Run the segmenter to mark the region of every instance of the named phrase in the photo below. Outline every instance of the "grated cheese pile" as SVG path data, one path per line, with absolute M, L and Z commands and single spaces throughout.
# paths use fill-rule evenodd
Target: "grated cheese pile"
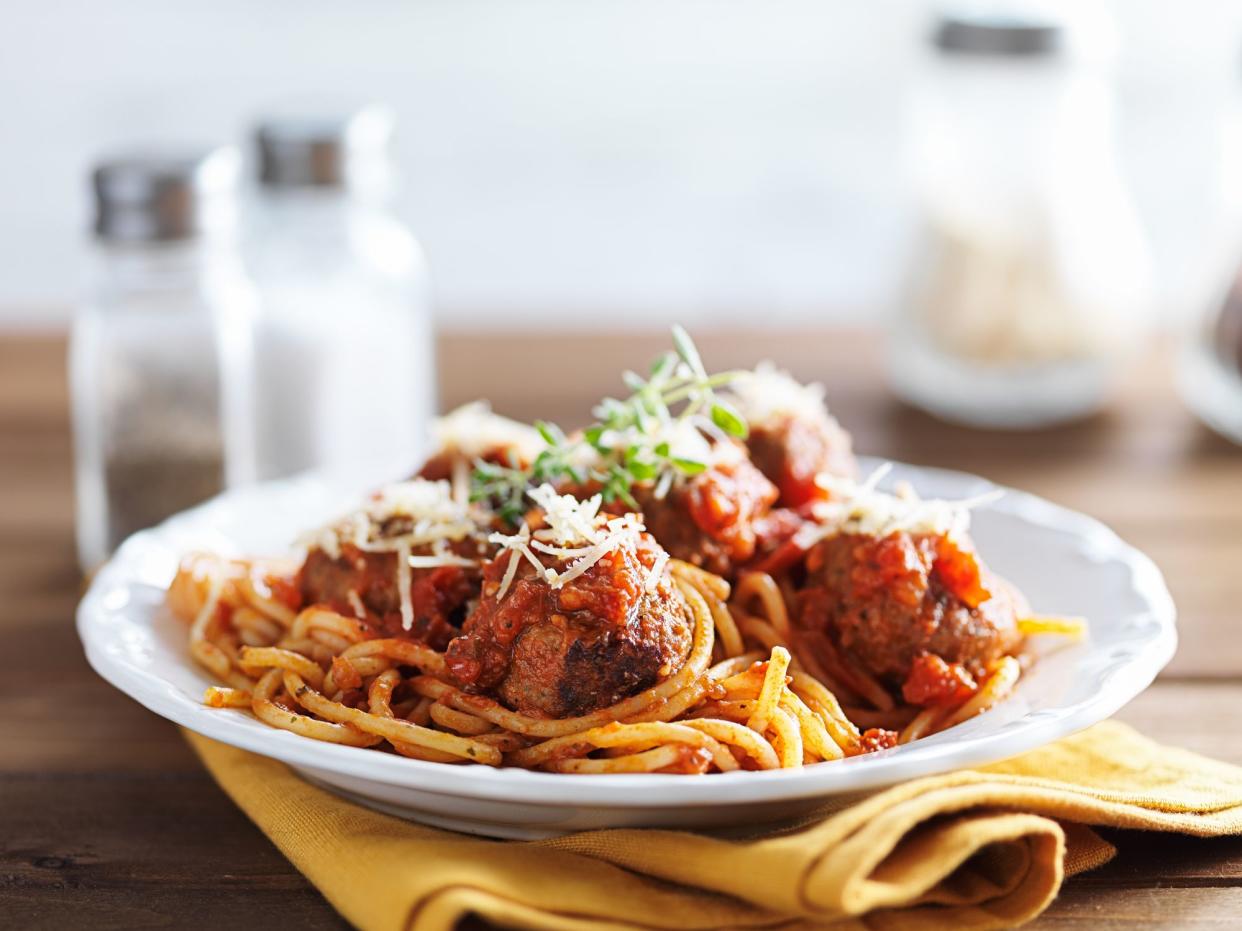
M 466 404 L 438 419 L 432 425 L 433 438 L 439 451 L 455 454 L 471 461 L 499 448 L 513 447 L 522 458 L 533 459 L 545 446 L 536 429 L 527 425 L 493 413 L 489 403 L 483 399 Z
M 965 500 L 920 499 L 908 484 L 899 485 L 896 495 L 880 491 L 877 486 L 892 468 L 886 462 L 862 483 L 826 474 L 818 475 L 815 482 L 832 494 L 832 500 L 817 505 L 815 515 L 817 523 L 800 532 L 796 539 L 801 548 L 809 548 L 824 538 L 841 533 L 852 533 L 880 537 L 901 531 L 917 534 L 932 534 L 953 537 L 965 534 L 969 528 L 971 509 L 995 500 L 1004 493 L 999 489 Z
M 766 361 L 761 363 L 752 371 L 741 374 L 729 384 L 728 391 L 739 412 L 750 424 L 762 424 L 782 416 L 791 415 L 810 420 L 831 419 L 824 400 L 825 390 L 821 383 L 800 384 L 786 371 L 777 369 L 773 363 Z
M 525 522 L 517 534 L 492 533 L 487 539 L 512 554 L 496 595 L 498 601 L 504 598 L 523 559 L 530 563 L 539 575 L 554 589 L 559 589 L 586 572 L 607 554 L 627 545 L 634 546 L 644 526 L 635 514 L 605 520 L 599 513 L 601 498 L 598 494 L 582 502 L 569 495 L 559 495 L 551 485 L 545 483 L 529 493 L 532 500 L 542 509 L 547 526 L 533 533 Z M 645 584 L 646 591 L 653 591 L 667 563 L 666 555 L 649 570 Z M 543 564 L 537 552 L 568 563 L 567 567 L 559 571 Z
M 300 541 L 305 545 L 319 548 L 333 558 L 339 558 L 341 544 L 348 544 L 366 552 L 395 552 L 403 545 L 410 547 L 445 544 L 463 539 L 478 528 L 468 506 L 454 499 L 448 482 L 414 479 L 388 485 L 380 489 L 359 509 L 309 534 Z M 385 531 L 383 526 L 396 519 L 406 519 L 410 527 L 400 532 Z
M 411 570 L 449 566 L 476 566 L 477 561 L 460 556 L 449 549 L 449 544 L 464 539 L 478 530 L 468 505 L 454 498 L 448 482 L 415 479 L 382 487 L 358 510 L 304 537 L 300 542 L 307 548 L 319 548 L 332 559 L 340 559 L 342 545 L 351 545 L 366 553 L 396 553 L 396 582 L 399 594 L 403 628 L 408 630 L 413 627 L 412 580 Z M 412 555 L 414 547 L 430 547 L 431 553 Z M 362 617 L 361 602 L 350 600 L 355 613 Z M 391 521 L 400 521 L 399 529 L 391 529 Z

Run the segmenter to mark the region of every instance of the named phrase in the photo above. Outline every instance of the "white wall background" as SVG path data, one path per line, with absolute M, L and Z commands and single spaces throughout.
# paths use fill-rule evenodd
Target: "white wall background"
M 236 140 L 263 106 L 309 92 L 368 97 L 394 104 L 401 122 L 402 210 L 426 244 L 438 282 L 442 322 L 459 328 L 504 318 L 548 324 L 587 309 L 614 326 L 677 318 L 690 322 L 762 311 L 772 321 L 874 314 L 890 303 L 906 215 L 897 178 L 901 94 L 925 26 L 923 4 L 890 0 L 870 4 L 759 0 L 183 0 L 42 0 L 5 6 L 0 31 L 0 326 L 55 326 L 71 311 L 89 215 L 85 175 L 96 152 L 137 140 Z M 1219 122 L 1242 86 L 1242 4 L 1225 0 L 1116 0 L 1122 47 L 1118 76 L 1122 162 L 1149 230 L 1165 312 L 1177 314 L 1194 304 L 1219 221 Z

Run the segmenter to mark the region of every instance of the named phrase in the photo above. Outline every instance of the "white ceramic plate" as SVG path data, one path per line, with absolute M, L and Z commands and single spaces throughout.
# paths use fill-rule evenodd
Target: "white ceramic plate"
M 617 826 L 689 826 L 740 823 L 794 816 L 827 796 L 859 792 L 914 778 L 1003 759 L 1048 743 L 1108 717 L 1145 688 L 1171 657 L 1176 646 L 1175 609 L 1159 572 L 1150 560 L 1097 521 L 1015 490 L 973 514 L 972 533 L 988 564 L 1018 585 L 1041 613 L 1086 615 L 1091 623 L 1089 640 L 1069 646 L 1052 641 L 1035 643 L 1039 659 L 1010 699 L 985 714 L 941 734 L 885 752 L 790 771 L 717 774 L 708 776 L 632 775 L 579 776 L 419 762 L 391 754 L 318 742 L 264 725 L 243 711 L 210 709 L 200 703 L 209 679 L 188 657 L 185 626 L 163 609 L 163 593 L 182 554 L 196 548 L 232 554 L 280 554 L 300 532 L 351 508 L 366 488 L 356 476 L 313 474 L 227 493 L 128 540 L 97 576 L 78 609 L 78 629 L 91 665 L 109 682 L 156 713 L 207 737 L 286 762 L 310 779 L 368 805 L 429 824 L 496 836 L 534 837 L 581 829 Z M 981 478 L 947 471 L 899 466 L 886 478 L 889 484 L 906 478 L 926 497 L 966 498 L 995 487 Z

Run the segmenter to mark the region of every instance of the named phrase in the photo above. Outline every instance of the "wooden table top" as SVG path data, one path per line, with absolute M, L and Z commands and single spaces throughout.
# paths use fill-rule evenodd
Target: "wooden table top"
M 214 785 L 172 727 L 96 678 L 85 662 L 71 622 L 81 583 L 74 557 L 70 441 L 61 337 L 7 336 L 0 339 L 0 638 L 4 646 L 0 725 L 0 926 L 18 928 L 264 927 L 343 928 L 336 914 Z M 972 471 L 1095 515 L 1152 556 L 1165 573 L 1179 608 L 1182 642 L 1178 655 L 1158 682 L 1118 716 L 1152 737 L 1242 765 L 1242 634 L 1242 451 L 1211 435 L 1184 412 L 1173 393 L 1167 353 L 1158 351 L 1132 371 L 1113 411 L 1088 423 L 1048 432 L 988 434 L 947 427 L 891 401 L 881 385 L 879 343 L 866 333 L 781 333 L 708 336 L 698 341 L 711 366 L 718 369 L 767 357 L 828 386 L 830 402 L 864 453 Z M 1227 927 L 1242 914 L 1242 838 L 1196 840 L 1164 835 L 1111 832 L 1122 853 L 1109 866 L 1069 881 L 1057 902 L 1032 928 Z M 615 372 L 645 364 L 664 344 L 664 336 L 533 338 L 453 334 L 440 339 L 441 395 L 445 407 L 482 395 L 504 400 L 497 408 L 518 417 L 542 416 L 569 424 L 583 417 L 591 399 L 617 390 Z

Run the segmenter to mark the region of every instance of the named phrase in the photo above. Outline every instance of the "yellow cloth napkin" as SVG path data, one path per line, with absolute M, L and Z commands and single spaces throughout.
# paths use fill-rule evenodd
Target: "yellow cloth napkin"
M 1101 865 L 1115 850 L 1086 825 L 1174 831 L 1203 836 L 1242 832 L 1242 769 L 1155 744 L 1120 723 L 1106 722 L 1076 736 L 997 765 L 913 781 L 849 803 L 828 803 L 816 816 L 779 831 L 707 834 L 650 830 L 606 830 L 532 842 L 494 841 L 433 829 L 370 811 L 308 784 L 282 764 L 190 734 L 188 738 L 221 786 L 344 917 L 361 929 L 447 929 L 471 913 L 503 926 L 544 929 L 630 928 L 653 929 L 763 928 L 978 929 L 1009 927 L 1033 918 L 1053 900 L 1064 876 Z

